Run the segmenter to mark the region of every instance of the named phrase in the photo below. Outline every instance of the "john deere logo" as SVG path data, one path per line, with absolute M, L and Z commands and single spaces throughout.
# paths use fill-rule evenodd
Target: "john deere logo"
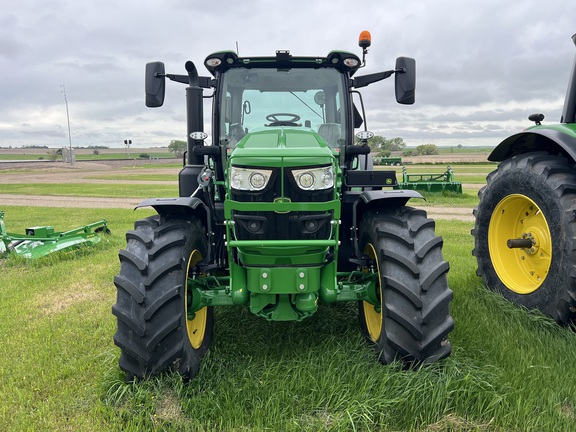
M 388 185 L 392 184 L 392 180 L 391 178 L 387 178 L 386 180 L 386 184 Z
M 280 197 L 274 199 L 274 203 L 290 203 L 291 201 L 291 199 L 287 197 Z M 290 212 L 288 211 L 276 211 L 276 213 L 281 214 L 285 214 Z

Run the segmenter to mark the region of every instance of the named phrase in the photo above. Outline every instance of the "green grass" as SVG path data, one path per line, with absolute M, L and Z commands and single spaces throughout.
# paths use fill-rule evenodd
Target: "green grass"
M 486 175 L 496 169 L 497 164 L 464 164 L 456 163 L 450 165 L 455 176 L 455 180 L 463 183 L 478 184 L 484 184 L 486 181 Z M 443 174 L 446 170 L 446 165 L 437 165 L 416 164 L 412 165 L 407 165 L 406 168 L 408 174 Z M 389 167 L 381 166 L 377 166 L 376 169 L 381 170 L 392 170 L 396 171 L 398 180 L 401 181 L 403 168 L 402 166 L 395 166 Z
M 15 160 L 29 160 L 33 161 L 42 160 L 49 160 L 49 155 L 47 150 L 46 154 L 37 154 L 39 153 L 33 154 L 0 154 L 0 160 L 4 160 L 8 161 Z
M 480 153 L 486 153 L 486 156 L 493 151 L 494 147 L 486 147 L 484 146 L 480 147 L 476 147 L 468 146 L 459 148 L 456 146 L 438 146 L 438 150 L 440 154 L 457 154 Z
M 414 205 L 427 207 L 425 206 L 458 207 L 468 207 L 472 208 L 477 206 L 479 200 L 477 195 L 478 191 L 476 190 L 464 188 L 462 194 L 448 191 L 444 192 L 434 192 L 418 191 L 423 195 L 426 200 L 425 202 L 413 199 L 410 204 Z
M 40 160 L 50 160 L 50 155 L 55 149 L 46 149 L 45 153 L 39 153 L 37 149 L 34 153 L 32 150 L 29 154 L 24 153 L 24 150 L 15 150 L 15 152 L 21 151 L 23 153 L 14 153 L 10 154 L 2 153 L 0 155 L 0 160 L 29 160 L 33 161 Z M 96 155 L 91 153 L 85 154 L 76 152 L 76 160 L 95 160 L 118 159 L 129 159 L 125 153 L 107 153 L 103 151 Z M 134 150 L 136 151 L 131 151 L 130 156 L 131 159 L 138 159 L 140 154 L 145 153 L 154 158 L 165 159 L 174 159 L 174 154 L 170 152 L 150 152 Z M 57 160 L 61 162 L 62 158 L 59 156 Z
M 182 168 L 182 163 L 156 163 L 152 164 L 148 164 L 133 166 L 122 167 L 121 170 L 123 171 L 127 171 L 136 169 L 140 170 L 141 169 L 146 169 L 169 168 L 174 168 L 176 169 L 176 173 L 180 171 Z
M 117 251 L 125 245 L 124 235 L 135 219 L 148 215 L 151 211 L 43 208 L 41 212 L 31 212 L 26 207 L 4 207 L 10 230 L 19 231 L 29 225 L 52 224 L 64 230 L 106 217 L 113 235 L 95 248 L 34 261 L 7 259 L 0 266 L 0 430 L 96 430 L 291 431 L 464 430 L 573 431 L 576 405 L 576 334 L 540 315 L 520 310 L 484 288 L 475 274 L 470 223 L 437 220 L 437 232 L 444 237 L 444 255 L 451 265 L 449 282 L 455 296 L 451 307 L 456 327 L 451 336 L 453 355 L 444 361 L 419 370 L 402 370 L 399 365 L 383 366 L 376 363 L 373 352 L 360 335 L 354 303 L 320 307 L 316 315 L 300 323 L 268 323 L 239 308 L 220 308 L 215 311 L 215 340 L 197 378 L 187 385 L 173 373 L 135 384 L 125 384 L 117 364 L 119 351 L 114 345 L 115 320 L 110 309 L 116 298 L 112 281 L 119 268 Z
M 137 149 L 130 152 L 130 158 L 124 153 L 109 153 L 101 152 L 97 155 L 91 154 L 76 154 L 76 160 L 92 160 L 113 159 L 139 159 L 139 154 L 148 154 L 150 157 L 163 159 L 166 158 L 174 158 L 174 154 L 168 151 L 164 152 L 154 152 L 138 151 Z
M 141 180 L 148 181 L 178 181 L 178 174 L 175 170 L 175 172 L 171 174 L 122 174 L 100 175 L 87 176 L 83 178 L 90 179 L 110 180 L 127 181 Z
M 57 195 L 70 196 L 99 197 L 126 197 L 137 198 L 160 197 L 169 197 L 178 195 L 178 186 L 166 185 L 138 185 L 117 183 L 113 184 L 65 184 L 24 183 L 20 184 L 5 184 L 1 186 L 2 193 L 7 194 L 34 195 L 59 196 Z

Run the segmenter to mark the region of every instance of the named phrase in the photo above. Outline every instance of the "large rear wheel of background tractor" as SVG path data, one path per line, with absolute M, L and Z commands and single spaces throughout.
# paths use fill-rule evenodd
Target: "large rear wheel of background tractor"
M 112 310 L 117 319 L 117 331 L 113 340 L 121 350 L 119 365 L 126 372 L 127 382 L 135 377 L 144 378 L 174 368 L 188 380 L 197 374 L 201 360 L 207 351 L 212 339 L 213 321 L 212 308 L 207 307 L 193 314 L 188 314 L 188 303 L 192 300 L 187 289 L 188 275 L 206 253 L 206 238 L 203 226 L 197 218 L 183 220 L 152 216 L 135 223 L 135 229 L 126 233 L 127 247 L 118 254 L 121 262 L 120 274 L 113 279 L 117 289 L 117 301 Z
M 359 237 L 361 250 L 369 257 L 371 264 L 368 270 L 378 273 L 376 290 L 377 304 L 361 301 L 359 307 L 359 315 L 361 327 L 368 340 L 375 346 L 381 363 L 388 364 L 395 360 L 403 360 L 407 365 L 426 364 L 447 357 L 452 349 L 447 335 L 453 330 L 454 323 L 450 315 L 449 308 L 453 295 L 447 284 L 448 263 L 443 260 L 441 237 L 435 236 L 435 222 L 426 216 L 426 212 L 409 207 L 370 211 L 362 218 Z
M 472 233 L 475 239 L 474 253 L 478 264 L 478 273 L 487 287 L 502 294 L 508 300 L 531 309 L 537 309 L 550 316 L 560 323 L 569 323 L 575 316 L 576 302 L 576 170 L 565 158 L 542 152 L 534 152 L 515 156 L 500 163 L 497 169 L 487 176 L 487 185 L 479 191 L 480 203 L 475 211 L 476 221 Z

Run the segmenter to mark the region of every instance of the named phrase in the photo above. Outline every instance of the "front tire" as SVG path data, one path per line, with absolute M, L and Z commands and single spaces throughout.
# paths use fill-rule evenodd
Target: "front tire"
M 474 253 L 478 264 L 478 273 L 487 287 L 502 294 L 508 300 L 531 309 L 536 309 L 552 317 L 559 323 L 568 323 L 574 320 L 576 308 L 576 273 L 573 266 L 576 261 L 576 170 L 565 158 L 542 152 L 534 152 L 515 156 L 500 163 L 497 169 L 487 176 L 487 185 L 479 191 L 480 203 L 475 211 L 476 221 L 472 233 L 475 239 Z M 509 248 L 506 241 L 519 239 L 530 240 L 530 246 Z
M 427 218 L 425 211 L 407 207 L 368 211 L 362 220 L 359 238 L 361 249 L 371 262 L 368 271 L 375 271 L 378 275 L 376 289 L 377 305 L 362 300 L 359 305 L 359 315 L 361 327 L 366 337 L 375 347 L 381 363 L 387 364 L 400 359 L 407 364 L 428 364 L 448 356 L 452 349 L 447 335 L 453 330 L 454 323 L 449 312 L 449 304 L 454 296 L 447 283 L 448 263 L 443 260 L 441 238 L 434 234 L 435 225 L 433 220 Z
M 145 378 L 171 369 L 176 370 L 189 380 L 198 373 L 201 360 L 206 353 L 211 342 L 213 327 L 213 312 L 210 306 L 188 316 L 189 293 L 187 287 L 188 276 L 196 264 L 206 255 L 206 238 L 204 229 L 200 221 L 193 217 L 187 220 L 169 219 L 157 215 L 135 222 L 135 229 L 126 233 L 127 247 L 118 254 L 121 262 L 120 274 L 113 279 L 117 289 L 117 302 L 111 310 L 117 318 L 117 331 L 113 340 L 121 350 L 119 364 L 121 369 L 126 372 L 128 382 L 134 377 Z

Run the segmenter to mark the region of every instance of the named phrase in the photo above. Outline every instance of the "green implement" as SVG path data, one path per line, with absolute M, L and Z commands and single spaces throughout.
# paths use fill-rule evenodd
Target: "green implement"
M 68 251 L 80 248 L 86 246 L 93 246 L 101 241 L 99 233 L 109 234 L 110 230 L 108 229 L 106 220 L 102 220 L 81 227 L 66 231 L 60 232 L 55 231 L 53 226 L 39 226 L 26 228 L 24 235 L 11 233 L 7 232 L 4 223 L 4 211 L 0 211 L 0 257 L 12 254 L 25 258 L 39 258 L 58 251 Z
M 430 192 L 437 192 L 450 191 L 462 194 L 462 182 L 455 181 L 454 174 L 449 164 L 445 172 L 438 174 L 424 173 L 408 174 L 405 166 L 403 167 L 402 174 L 403 178 L 394 189 L 401 189 L 422 190 Z
M 400 157 L 382 157 L 380 158 L 375 158 L 374 163 L 378 165 L 394 166 L 398 166 L 402 165 L 402 158 Z

